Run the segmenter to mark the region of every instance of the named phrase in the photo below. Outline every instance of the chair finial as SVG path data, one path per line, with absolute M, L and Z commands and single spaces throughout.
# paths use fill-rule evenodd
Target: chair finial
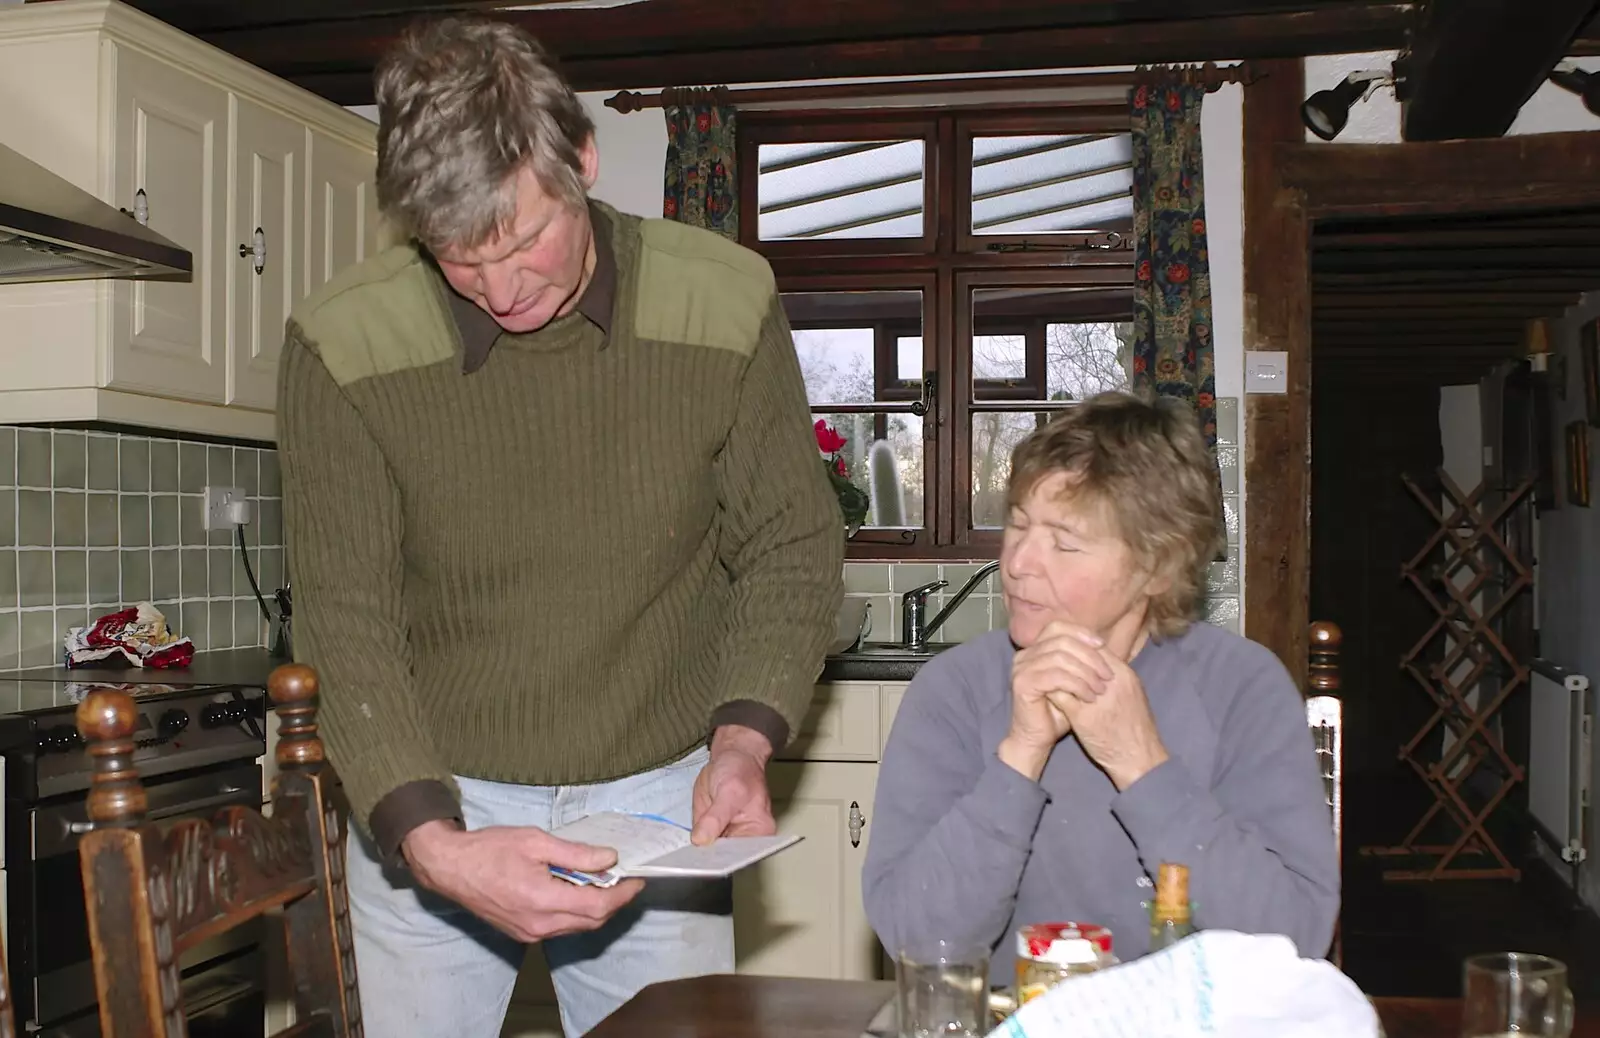
M 269 676 L 268 691 L 278 713 L 280 738 L 274 759 L 279 767 L 287 769 L 310 767 L 322 764 L 327 757 L 317 732 L 315 703 L 319 689 L 318 676 L 314 668 L 306 664 L 292 663 L 279 666 Z
M 1341 688 L 1339 653 L 1342 646 L 1342 632 L 1336 624 L 1328 621 L 1317 621 L 1310 625 L 1310 641 L 1307 685 L 1309 695 L 1338 695 Z
M 132 761 L 135 745 L 133 736 L 139 715 L 133 698 L 123 690 L 95 687 L 77 706 L 75 716 L 78 732 L 88 746 L 94 768 L 87 804 L 89 818 L 96 826 L 131 827 L 142 823 L 147 809 L 147 796 Z

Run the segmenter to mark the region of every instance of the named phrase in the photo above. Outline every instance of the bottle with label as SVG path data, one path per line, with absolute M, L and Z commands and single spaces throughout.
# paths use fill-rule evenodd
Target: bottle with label
M 1194 932 L 1192 905 L 1188 897 L 1189 873 L 1187 866 L 1175 863 L 1162 862 L 1158 871 L 1155 897 L 1150 906 L 1150 918 L 1151 922 L 1149 951 L 1153 953 L 1173 945 Z

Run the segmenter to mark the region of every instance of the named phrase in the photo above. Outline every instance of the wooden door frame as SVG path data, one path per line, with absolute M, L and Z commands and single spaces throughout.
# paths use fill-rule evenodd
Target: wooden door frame
M 1245 395 L 1244 634 L 1274 650 L 1292 674 L 1303 674 L 1307 665 L 1310 576 L 1311 230 L 1316 220 L 1343 217 L 1407 216 L 1600 204 L 1600 130 L 1428 143 L 1362 144 L 1307 143 L 1298 108 L 1305 92 L 1303 62 L 1293 59 L 1262 63 L 1263 75 L 1243 90 L 1243 232 L 1244 350 L 1285 351 L 1288 362 L 1288 392 L 1282 395 Z

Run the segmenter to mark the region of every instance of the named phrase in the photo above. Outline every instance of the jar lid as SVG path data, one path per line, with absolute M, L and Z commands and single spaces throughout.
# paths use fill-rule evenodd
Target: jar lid
M 1032 924 L 1019 929 L 1017 936 L 1017 956 L 1057 965 L 1077 965 L 1095 962 L 1112 951 L 1112 935 L 1108 929 L 1100 925 L 1074 922 Z

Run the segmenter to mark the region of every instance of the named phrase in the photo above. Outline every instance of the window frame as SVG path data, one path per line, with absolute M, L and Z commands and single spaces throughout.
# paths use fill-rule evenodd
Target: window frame
M 972 146 L 973 137 L 1058 133 L 1129 132 L 1132 124 L 1125 105 L 1097 105 L 970 109 L 741 110 L 738 147 L 741 242 L 770 260 L 780 292 L 850 291 L 877 288 L 922 291 L 923 368 L 935 378 L 932 405 L 924 419 L 924 525 L 920 530 L 862 527 L 847 544 L 848 560 L 919 561 L 986 559 L 998 554 L 1000 530 L 971 530 L 971 415 L 988 411 L 1028 412 L 1066 409 L 1072 402 L 1045 400 L 1044 338 L 1029 342 L 1028 376 L 1021 387 L 997 380 L 972 386 L 971 291 L 974 287 L 1080 287 L 1087 288 L 1084 320 L 1130 320 L 1134 282 L 1132 235 L 1102 232 L 984 235 L 971 234 Z M 924 143 L 923 238 L 848 238 L 763 241 L 759 240 L 759 149 L 762 144 L 922 139 Z M 921 395 L 921 387 L 890 386 L 899 373 L 882 371 L 884 361 L 894 362 L 895 350 L 880 343 L 874 373 L 879 400 L 856 411 L 906 411 Z M 812 413 L 848 413 L 824 408 Z

